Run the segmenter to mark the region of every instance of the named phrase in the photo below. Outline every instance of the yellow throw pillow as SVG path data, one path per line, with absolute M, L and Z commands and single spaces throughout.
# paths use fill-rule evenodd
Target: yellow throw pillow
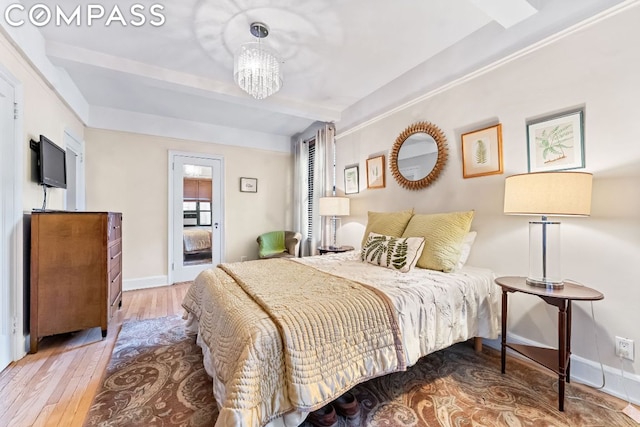
M 395 212 L 368 212 L 368 222 L 362 240 L 361 247 L 364 247 L 370 232 L 395 237 L 401 237 L 403 232 L 413 215 L 414 209 Z
M 474 211 L 462 212 L 441 213 L 433 214 L 417 214 L 412 217 L 401 237 L 425 237 L 425 246 L 421 256 L 417 263 L 418 267 L 440 271 L 449 272 L 453 271 L 460 257 L 461 246 L 465 235 L 469 232 L 474 214 Z

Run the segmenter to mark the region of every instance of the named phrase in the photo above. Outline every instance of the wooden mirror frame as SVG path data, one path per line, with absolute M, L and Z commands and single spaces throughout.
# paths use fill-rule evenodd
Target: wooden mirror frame
M 447 149 L 447 142 L 443 132 L 438 127 L 431 123 L 427 122 L 418 122 L 407 127 L 397 138 L 390 153 L 390 166 L 392 174 L 395 179 L 401 186 L 410 190 L 417 190 L 425 188 L 437 179 L 445 164 L 448 156 Z M 407 138 L 416 133 L 426 133 L 432 137 L 436 142 L 438 155 L 436 163 L 430 173 L 422 179 L 413 181 L 406 178 L 400 173 L 398 165 L 398 156 L 400 149 Z

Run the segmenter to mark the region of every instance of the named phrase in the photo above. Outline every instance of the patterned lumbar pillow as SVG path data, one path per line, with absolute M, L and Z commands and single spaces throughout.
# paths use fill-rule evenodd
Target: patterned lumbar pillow
M 402 272 L 408 272 L 415 266 L 422 252 L 425 242 L 424 238 L 420 237 L 415 237 L 403 238 L 383 235 L 375 233 L 369 233 L 367 240 L 361 251 L 361 261 L 366 262 Z

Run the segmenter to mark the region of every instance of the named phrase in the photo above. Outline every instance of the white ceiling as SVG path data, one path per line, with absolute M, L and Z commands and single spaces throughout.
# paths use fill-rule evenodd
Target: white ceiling
M 38 29 L 44 38 L 44 53 L 61 79 L 69 79 L 87 106 L 88 112 L 77 111 L 89 126 L 98 126 L 105 111 L 146 115 L 289 137 L 304 130 L 315 121 L 336 121 L 339 128 L 345 129 L 489 64 L 618 4 L 623 0 L 241 0 L 151 0 L 86 2 L 77 0 L 59 0 L 55 2 L 68 15 L 81 4 L 81 25 L 47 25 Z M 254 100 L 233 83 L 233 55 L 240 44 L 252 40 L 248 25 L 254 21 L 266 22 L 271 31 L 265 42 L 283 56 L 284 84 L 281 91 L 266 100 Z M 130 7 L 136 3 L 143 5 L 147 21 L 143 26 L 132 26 Z M 87 4 L 102 5 L 106 16 L 87 25 Z M 161 5 L 165 23 L 158 27 L 149 24 L 150 20 L 159 20 L 148 12 L 153 4 Z M 15 29 L 3 25 L 11 37 L 20 45 L 29 23 Z M 128 26 L 115 21 L 106 27 L 106 18 L 117 5 Z M 41 0 L 22 0 L 27 11 Z M 27 12 L 14 11 L 12 17 L 27 17 Z

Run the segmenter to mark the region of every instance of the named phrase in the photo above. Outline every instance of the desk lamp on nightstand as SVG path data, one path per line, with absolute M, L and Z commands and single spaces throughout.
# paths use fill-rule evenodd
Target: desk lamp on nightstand
M 591 205 L 592 174 L 581 172 L 543 172 L 514 175 L 506 178 L 505 183 L 504 214 L 541 215 L 541 221 L 529 221 L 529 274 L 526 281 L 529 285 L 556 289 L 560 289 L 564 287 L 560 265 L 560 222 L 548 220 L 548 216 L 589 216 Z
M 337 240 L 337 221 L 339 221 L 341 216 L 348 216 L 350 212 L 349 205 L 349 198 L 343 197 L 321 197 L 319 200 L 319 216 L 328 216 L 331 220 L 332 242 L 329 248 L 332 249 L 338 249 Z

